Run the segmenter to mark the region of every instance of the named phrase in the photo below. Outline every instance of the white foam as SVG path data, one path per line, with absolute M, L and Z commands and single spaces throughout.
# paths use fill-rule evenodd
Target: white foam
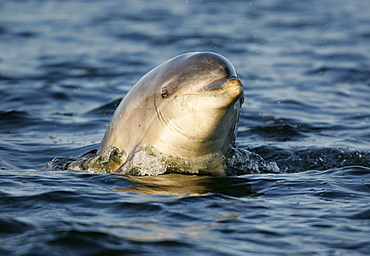
M 227 159 L 222 153 L 211 154 L 195 158 L 188 159 L 184 159 L 161 153 L 153 147 L 148 147 L 137 152 L 125 163 L 123 163 L 121 154 L 118 148 L 112 147 L 108 147 L 100 154 L 91 153 L 85 154 L 79 157 L 55 158 L 43 168 L 44 169 L 78 171 L 86 171 L 96 173 L 118 173 L 130 175 L 153 176 L 168 173 L 194 174 L 219 176 L 226 175 L 232 176 L 256 173 L 279 173 L 279 168 L 274 162 L 270 163 L 266 163 L 262 157 L 254 153 L 244 149 L 230 148 Z

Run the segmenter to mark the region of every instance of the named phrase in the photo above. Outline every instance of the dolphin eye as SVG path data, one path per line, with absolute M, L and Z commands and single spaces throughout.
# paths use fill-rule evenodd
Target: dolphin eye
M 161 97 L 164 99 L 169 97 L 169 93 L 168 93 L 167 89 L 162 89 L 161 93 Z

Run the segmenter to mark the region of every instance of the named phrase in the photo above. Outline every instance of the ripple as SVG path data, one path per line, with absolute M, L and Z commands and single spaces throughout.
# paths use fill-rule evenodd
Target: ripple
M 303 138 L 306 137 L 305 135 L 298 130 L 298 126 L 288 125 L 290 124 L 287 124 L 283 125 L 263 126 L 259 126 L 251 128 L 250 132 L 254 134 L 259 134 L 260 136 L 282 142 L 287 141 L 298 140 Z
M 319 76 L 324 75 L 328 75 L 334 79 L 336 82 L 361 83 L 365 83 L 363 82 L 369 83 L 370 81 L 370 71 L 366 69 L 352 68 L 330 67 L 323 67 L 307 72 L 308 75 L 314 75 Z
M 276 148 L 261 146 L 251 150 L 263 156 L 268 161 L 275 161 L 281 169 L 290 172 L 297 172 L 309 170 L 326 170 L 339 167 L 354 166 L 359 166 L 370 167 L 369 161 L 370 159 L 370 153 L 361 151 L 352 151 L 344 149 L 326 148 L 286 149 Z

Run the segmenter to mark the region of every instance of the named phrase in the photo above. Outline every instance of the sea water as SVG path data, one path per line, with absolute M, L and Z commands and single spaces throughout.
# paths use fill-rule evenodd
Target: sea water
M 28 0 L 24 1 L 1 1 L 0 9 L 0 255 L 171 255 L 175 253 L 190 255 L 368 255 L 370 248 L 370 67 L 370 3 L 361 0 L 291 1 L 262 0 L 258 1 L 157 1 L 77 0 L 53 1 Z M 42 167 L 56 157 L 76 157 L 97 148 L 116 106 L 133 84 L 152 68 L 172 57 L 191 51 L 213 51 L 226 56 L 235 66 L 244 85 L 245 102 L 241 111 L 237 141 L 237 147 L 259 154 L 268 162 L 277 162 L 281 174 L 260 173 L 223 177 L 171 174 L 148 177 L 111 174 L 97 174 L 80 171 L 45 171 Z

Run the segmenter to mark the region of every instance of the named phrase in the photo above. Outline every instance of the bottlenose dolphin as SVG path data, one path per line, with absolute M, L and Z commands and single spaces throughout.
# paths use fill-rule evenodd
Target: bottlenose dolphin
M 241 175 L 251 173 L 271 172 L 276 173 L 280 171 L 276 163 L 266 163 L 262 157 L 245 149 L 234 147 L 237 130 L 240 109 L 244 99 L 243 88 L 235 69 L 228 59 L 218 54 L 209 52 L 192 52 L 178 56 L 163 63 L 150 71 L 136 83 L 118 105 L 104 136 L 98 150 L 91 151 L 78 157 L 56 157 L 49 163 L 45 165 L 44 169 L 59 170 L 84 170 L 96 173 L 119 173 L 131 175 L 154 175 L 172 173 L 203 174 L 219 176 L 228 175 Z
M 228 156 L 228 152 L 234 145 L 240 108 L 244 100 L 243 87 L 238 77 L 236 70 L 229 60 L 218 54 L 210 52 L 191 52 L 173 58 L 161 64 L 150 71 L 137 82 L 119 104 L 110 122 L 97 153 L 101 154 L 108 148 L 114 147 L 119 149 L 123 165 L 115 172 L 123 172 L 123 166 L 132 160 L 139 151 L 149 148 L 164 155 L 173 157 L 179 161 L 189 161 L 207 156 L 219 156 L 217 157 L 209 157 L 203 169 L 214 168 L 208 172 L 223 172 L 223 162 Z M 218 162 L 212 165 L 211 161 Z

